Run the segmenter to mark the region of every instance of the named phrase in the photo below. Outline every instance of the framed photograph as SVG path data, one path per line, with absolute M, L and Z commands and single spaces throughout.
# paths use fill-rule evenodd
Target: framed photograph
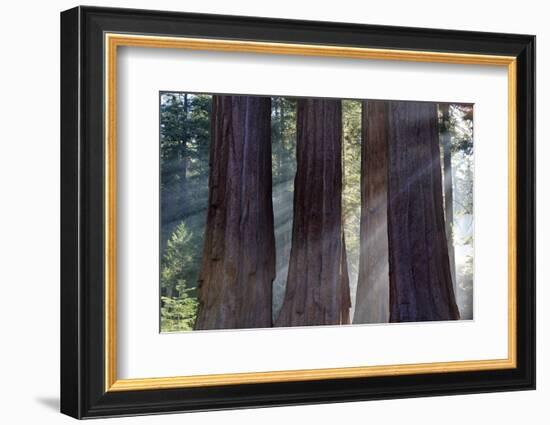
M 61 193 L 62 197 L 61 356 L 61 412 L 79 418 L 530 389 L 535 388 L 535 74 L 535 36 L 119 9 L 79 7 L 61 13 Z

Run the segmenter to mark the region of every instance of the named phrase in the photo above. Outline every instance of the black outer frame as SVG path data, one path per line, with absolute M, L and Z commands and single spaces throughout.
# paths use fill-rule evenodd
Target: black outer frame
M 304 404 L 535 389 L 535 36 L 489 33 L 244 17 L 80 6 L 61 13 L 61 412 L 76 418 L 83 418 L 268 406 Z M 442 373 L 278 383 L 247 384 L 198 388 L 113 392 L 104 392 L 104 146 L 104 69 L 103 32 L 113 32 L 361 47 L 517 56 L 517 365 L 516 369 L 472 372 Z

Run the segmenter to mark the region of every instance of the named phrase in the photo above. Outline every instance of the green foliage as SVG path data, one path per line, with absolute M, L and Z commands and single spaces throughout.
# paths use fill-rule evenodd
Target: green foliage
M 160 101 L 161 212 L 161 331 L 191 330 L 195 320 L 197 305 L 197 284 L 201 259 L 204 227 L 208 200 L 208 184 L 210 129 L 211 96 L 182 93 L 162 93 Z
M 202 233 L 194 233 L 188 230 L 185 222 L 181 222 L 176 228 L 168 242 L 161 263 L 161 272 L 160 276 L 161 286 L 161 293 L 166 295 L 161 297 L 161 331 L 191 330 L 196 319 L 197 307 L 197 284 L 202 253 L 201 249 L 203 237 Z
M 274 97 L 272 99 L 271 129 L 272 141 L 272 162 L 273 186 L 293 180 L 296 170 L 296 100 L 292 98 Z
M 192 177 L 197 175 L 204 174 L 208 167 L 208 155 L 210 132 L 211 95 L 198 95 L 182 93 L 164 93 L 161 97 L 160 115 L 161 159 L 162 171 L 165 177 L 163 183 L 169 184 L 175 180 Z M 187 163 L 186 176 L 181 176 L 182 167 L 178 166 L 178 162 L 182 163 L 185 159 Z
M 453 243 L 455 247 L 456 275 L 458 285 L 456 298 L 462 319 L 473 319 L 472 305 L 473 281 L 473 175 L 474 170 L 473 155 L 473 107 L 469 105 L 454 104 L 449 106 L 449 113 L 446 117 L 440 114 L 440 132 L 449 132 L 451 137 L 451 166 L 453 189 L 453 213 L 454 221 L 451 225 L 453 238 Z
M 474 177 L 473 172 L 473 155 L 460 152 L 456 152 L 453 157 L 453 172 L 454 208 L 458 216 L 473 214 L 473 181 Z
M 449 105 L 448 114 L 443 115 L 441 107 L 439 110 L 439 128 L 440 134 L 446 132 L 450 133 L 451 139 L 450 146 L 452 161 L 453 199 L 454 216 L 461 216 L 473 214 L 473 105 L 452 104 L 454 105 Z
M 451 150 L 452 154 L 453 186 L 453 196 L 455 224 L 452 228 L 457 230 L 455 237 L 455 246 L 462 245 L 462 258 L 457 258 L 457 264 L 461 263 L 457 271 L 457 278 L 458 286 L 457 301 L 462 319 L 473 319 L 473 242 L 473 220 L 474 208 L 473 201 L 474 167 L 473 153 L 474 149 L 473 130 L 473 107 L 468 105 L 452 105 L 450 109 L 450 130 L 452 138 Z M 462 225 L 458 225 L 459 221 Z
M 161 297 L 161 331 L 166 332 L 188 331 L 192 330 L 195 322 L 198 304 L 197 300 L 185 295 L 182 297 L 175 298 L 167 297 Z
M 161 287 L 164 289 L 169 289 L 168 293 L 181 292 L 193 287 L 198 273 L 198 251 L 196 248 L 197 239 L 203 239 L 195 237 L 193 233 L 188 230 L 185 223 L 181 222 L 176 228 L 168 242 L 163 256 L 161 262 Z
M 473 151 L 473 107 L 468 105 L 452 105 L 450 109 L 450 119 L 449 126 L 452 136 L 452 147 L 453 152 L 459 152 L 468 156 L 472 155 Z
M 180 93 L 165 93 L 161 94 L 160 113 L 161 199 L 161 249 L 165 248 L 167 240 L 178 223 L 191 216 L 205 213 L 208 199 L 208 180 L 210 129 L 211 96 Z
M 342 210 L 348 262 L 348 267 L 350 275 L 350 282 L 354 285 L 358 274 L 359 254 L 359 237 L 361 202 L 360 182 L 361 174 L 361 120 L 362 102 L 353 100 L 342 100 L 343 135 L 342 162 L 343 181 L 342 202 Z

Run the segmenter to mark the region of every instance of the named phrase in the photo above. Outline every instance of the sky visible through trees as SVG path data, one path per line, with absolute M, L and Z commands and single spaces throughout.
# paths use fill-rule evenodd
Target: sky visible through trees
M 161 255 L 160 276 L 160 311 L 162 332 L 187 331 L 196 328 L 200 299 L 199 283 L 203 262 L 207 217 L 212 208 L 209 204 L 209 180 L 212 164 L 212 95 L 171 92 L 163 92 L 160 96 L 160 180 L 161 197 L 160 250 Z M 447 176 L 447 186 L 452 192 L 452 209 L 446 208 L 445 216 L 452 214 L 452 223 L 446 222 L 450 252 L 454 251 L 453 285 L 460 317 L 464 320 L 473 319 L 473 172 L 473 106 L 450 103 L 436 107 L 441 159 L 441 176 Z M 273 227 L 275 243 L 275 275 L 272 285 L 271 322 L 276 323 L 284 303 L 293 241 L 294 191 L 297 168 L 297 115 L 299 99 L 286 97 L 270 97 L 270 104 L 271 168 L 271 193 L 273 209 Z M 351 304 L 349 313 L 352 323 L 376 323 L 375 319 L 353 320 L 355 311 L 360 258 L 362 144 L 365 138 L 362 134 L 362 115 L 364 102 L 360 100 L 341 100 L 341 223 Z M 375 304 L 372 308 L 389 309 L 387 297 L 368 301 Z M 445 142 L 450 156 L 450 164 L 444 161 Z M 445 178 L 440 184 L 444 193 Z M 441 193 L 444 204 L 446 195 Z

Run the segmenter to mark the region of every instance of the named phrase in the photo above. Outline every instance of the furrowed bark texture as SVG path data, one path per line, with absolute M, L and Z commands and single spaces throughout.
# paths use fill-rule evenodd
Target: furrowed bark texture
M 440 134 L 440 139 L 443 150 L 443 175 L 444 189 L 445 223 L 446 235 L 448 243 L 449 259 L 454 292 L 456 298 L 457 292 L 455 257 L 453 238 L 453 224 L 454 220 L 453 205 L 453 181 L 451 157 L 451 143 L 450 120 L 450 109 L 449 104 L 442 104 L 439 106 L 442 114 L 442 131 Z
M 266 97 L 234 96 L 213 96 L 212 102 L 209 197 L 203 256 L 199 284 L 199 306 L 195 329 L 271 327 L 272 282 L 275 275 L 275 246 L 272 198 L 271 153 L 271 99 Z
M 299 99 L 297 109 L 297 170 L 295 179 L 292 245 L 285 297 L 276 325 L 281 326 L 294 326 L 339 324 L 344 320 L 349 320 L 349 309 L 344 301 L 346 285 L 349 297 L 349 282 L 342 277 L 344 260 L 342 238 L 342 209 L 341 204 L 342 176 L 341 159 L 342 109 L 340 100 L 322 99 Z
M 441 163 L 438 136 L 437 105 L 433 103 L 405 102 L 391 102 L 389 110 L 388 189 L 388 228 L 390 295 L 390 322 L 445 320 L 454 320 L 459 318 L 451 277 L 443 211 Z
M 356 304 L 353 323 L 385 323 L 389 321 L 389 283 L 387 217 L 387 187 L 388 121 L 389 103 L 380 101 L 364 101 L 362 107 L 361 183 L 360 252 Z

